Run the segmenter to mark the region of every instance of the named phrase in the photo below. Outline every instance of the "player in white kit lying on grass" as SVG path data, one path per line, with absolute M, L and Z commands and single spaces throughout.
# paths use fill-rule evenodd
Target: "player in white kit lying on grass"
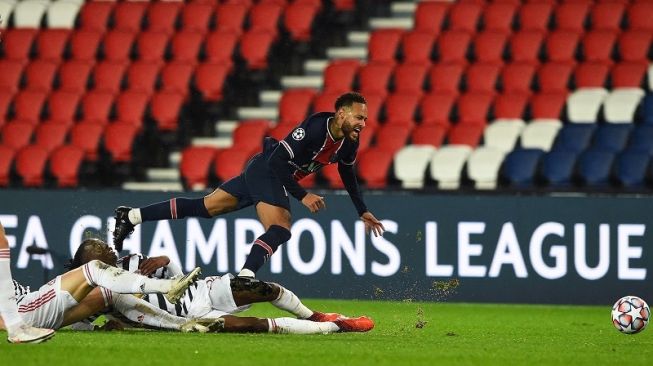
M 201 271 L 197 268 L 187 275 L 176 279 L 155 279 L 121 269 L 114 266 L 117 259 L 114 253 L 108 255 L 101 256 L 57 277 L 33 292 L 14 281 L 15 285 L 18 311 L 24 322 L 29 325 L 36 327 L 56 329 L 79 320 L 80 314 L 85 313 L 84 305 L 80 306 L 86 296 L 90 294 L 95 288 L 98 292 L 100 288 L 122 294 L 150 294 L 157 293 L 172 303 L 178 303 L 188 287 L 197 279 Z M 0 321 L 0 329 L 5 329 L 4 323 Z M 100 258 L 108 262 L 114 262 L 110 265 L 99 260 Z
M 80 304 L 89 309 L 105 310 L 109 304 L 134 323 L 164 329 L 183 330 L 191 324 L 195 331 L 203 325 L 208 327 L 202 331 L 247 332 L 261 332 L 307 334 L 315 334 L 341 332 L 366 332 L 374 327 L 373 321 L 367 317 L 350 318 L 334 313 L 324 313 L 313 311 L 306 307 L 294 293 L 280 285 L 247 278 L 235 277 L 230 274 L 222 276 L 209 276 L 194 283 L 185 292 L 178 304 L 171 304 L 164 296 L 153 294 L 145 295 L 140 299 L 131 295 L 120 295 L 105 291 L 94 291 Z M 157 277 L 165 277 L 179 275 L 182 271 L 165 257 L 146 258 L 138 253 L 119 259 L 117 265 L 123 269 Z M 290 312 L 297 318 L 286 317 L 272 319 L 252 317 L 242 317 L 233 315 L 249 308 L 252 303 L 268 302 L 280 309 Z M 83 265 L 86 261 L 94 258 L 95 253 L 114 252 L 107 244 L 98 239 L 85 241 L 78 250 L 71 264 L 72 268 Z M 194 319 L 199 325 L 187 320 Z M 101 254 L 102 258 L 108 254 Z

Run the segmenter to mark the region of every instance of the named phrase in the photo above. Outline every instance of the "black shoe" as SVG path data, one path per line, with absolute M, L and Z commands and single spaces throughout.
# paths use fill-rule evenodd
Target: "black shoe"
M 124 239 L 130 235 L 134 230 L 135 226 L 131 223 L 129 219 L 128 214 L 131 209 L 130 207 L 120 206 L 115 211 L 115 227 L 113 233 L 114 246 L 116 251 L 120 252 L 123 247 L 123 243 Z

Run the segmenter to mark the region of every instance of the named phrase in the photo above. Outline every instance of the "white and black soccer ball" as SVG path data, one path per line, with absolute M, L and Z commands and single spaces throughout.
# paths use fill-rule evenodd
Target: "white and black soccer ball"
M 612 322 L 616 329 L 625 334 L 635 334 L 644 330 L 649 322 L 650 316 L 650 310 L 648 304 L 642 299 L 636 296 L 624 296 L 613 305 L 612 312 Z

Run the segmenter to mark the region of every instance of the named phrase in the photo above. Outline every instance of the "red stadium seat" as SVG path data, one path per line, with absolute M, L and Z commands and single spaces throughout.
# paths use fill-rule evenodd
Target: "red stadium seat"
M 49 171 L 56 179 L 58 188 L 71 188 L 79 186 L 79 171 L 84 159 L 84 152 L 81 148 L 74 145 L 64 145 L 53 151 L 49 159 Z
M 275 138 L 277 140 L 279 140 L 283 139 L 291 132 L 293 128 L 297 126 L 297 124 L 295 123 L 285 123 L 287 124 L 278 123 L 277 125 L 272 128 L 268 131 L 268 136 Z
M 93 90 L 111 93 L 115 94 L 120 92 L 122 85 L 127 63 L 107 61 L 103 61 L 95 65 L 95 66 L 91 74 L 92 78 Z
M 375 134 L 375 141 L 374 148 L 384 150 L 394 154 L 398 150 L 405 146 L 410 135 L 413 126 L 409 125 L 391 124 L 386 124 L 376 129 Z
M 319 93 L 314 97 L 313 101 L 312 110 L 314 113 L 317 112 L 334 111 L 334 105 L 335 101 L 341 94 L 341 92 L 330 92 L 324 91 L 326 92 Z
M 153 31 L 145 31 L 138 35 L 135 42 L 137 55 L 139 60 L 144 62 L 161 63 L 165 62 L 164 57 L 169 38 L 169 34 Z
M 80 28 L 81 30 L 97 32 L 98 33 L 102 33 L 106 31 L 109 18 L 113 8 L 117 2 L 105 1 L 90 1 L 84 3 L 80 10 L 78 17 L 80 24 Z
M 244 29 L 244 21 L 249 9 L 249 5 L 240 3 L 226 3 L 219 5 L 216 9 L 216 18 L 217 30 L 223 32 L 232 32 L 240 35 Z
M 215 4 L 212 2 L 191 2 L 182 7 L 181 12 L 181 24 L 183 31 L 206 33 L 209 28 L 210 21 L 214 11 Z
M 71 36 L 69 42 L 70 54 L 72 60 L 83 61 L 89 63 L 95 62 L 96 56 L 102 38 L 102 34 L 94 31 L 77 30 Z
M 62 57 L 65 46 L 70 36 L 71 32 L 66 29 L 43 29 L 38 34 L 35 41 L 38 58 L 42 60 L 47 60 L 59 63 Z
M 629 30 L 639 30 L 649 32 L 649 33 L 653 31 L 653 24 L 651 21 L 653 18 L 653 3 L 646 1 L 640 1 L 632 4 L 628 9 L 626 13 L 627 26 Z
M 447 132 L 448 126 L 442 125 L 419 125 L 413 129 L 411 135 L 410 140 L 412 145 L 430 145 L 436 147 L 440 147 L 444 141 Z
M 18 91 L 19 85 L 20 80 L 23 68 L 23 64 L 21 61 L 0 59 L 0 91 L 4 92 L 8 92 L 12 94 Z
M 9 185 L 10 177 L 10 173 L 12 164 L 16 151 L 12 148 L 4 145 L 0 145 L 0 187 L 6 187 Z
M 343 93 L 351 90 L 352 88 L 353 81 L 360 67 L 360 62 L 357 60 L 335 60 L 330 62 L 328 66 L 325 69 L 323 75 L 324 80 L 323 91 L 326 93 Z
M 193 80 L 194 87 L 201 93 L 203 100 L 210 101 L 220 101 L 223 97 L 223 85 L 231 69 L 230 65 L 222 64 L 202 63 L 195 70 Z
M 475 63 L 468 68 L 465 75 L 466 92 L 479 92 L 494 93 L 496 89 L 496 85 L 499 74 L 501 70 L 501 66 L 493 63 Z
M 612 62 L 611 61 L 612 52 L 618 35 L 615 32 L 602 30 L 603 31 L 592 31 L 585 34 L 582 39 L 581 44 L 581 48 L 584 61 Z
M 605 87 L 607 77 L 610 66 L 608 63 L 598 62 L 586 62 L 578 65 L 575 69 L 573 75 L 574 84 L 576 88 L 591 87 Z
M 205 41 L 204 48 L 205 62 L 218 63 L 226 63 L 231 64 L 233 61 L 234 51 L 238 42 L 239 34 L 231 31 L 217 31 L 208 34 Z
M 441 34 L 437 41 L 436 48 L 439 62 L 447 62 L 466 63 L 467 50 L 471 40 L 471 36 L 470 33 L 459 31 L 446 31 Z
M 43 186 L 43 182 L 44 172 L 47 160 L 48 152 L 43 147 L 36 145 L 28 145 L 19 150 L 16 155 L 15 162 L 16 171 L 18 175 L 22 180 L 23 187 L 39 187 Z
M 483 31 L 497 31 L 506 33 L 510 33 L 511 31 L 513 19 L 517 8 L 517 4 L 508 2 L 491 2 L 484 10 L 482 16 Z
M 168 34 L 174 33 L 176 20 L 180 9 L 184 6 L 184 2 L 174 1 L 168 1 L 166 2 L 152 2 L 147 9 L 146 19 L 147 21 L 147 30 L 151 32 L 160 32 Z
M 133 91 L 126 91 L 118 95 L 115 101 L 116 116 L 116 120 L 122 122 L 130 123 L 137 127 L 139 131 L 142 127 L 146 109 L 150 98 L 150 94 Z
M 447 138 L 448 144 L 463 145 L 467 145 L 473 148 L 477 147 L 479 145 L 485 126 L 477 124 L 470 124 L 460 123 L 453 126 L 449 131 Z
M 493 63 L 502 64 L 503 62 L 503 56 L 507 38 L 507 34 L 493 31 L 487 31 L 476 34 L 473 43 L 474 55 L 477 62 Z
M 376 63 L 369 63 L 361 67 L 358 78 L 360 92 L 364 95 L 371 94 L 384 95 L 388 93 L 388 85 L 393 69 L 393 64 L 378 62 Z
M 47 93 L 52 89 L 53 82 L 58 65 L 54 62 L 41 60 L 34 60 L 27 65 L 23 73 L 25 81 L 25 89 Z
M 501 88 L 504 92 L 516 92 L 525 93 L 530 92 L 533 79 L 536 69 L 536 65 L 532 63 L 516 62 L 518 63 L 512 63 L 506 64 L 502 70 L 500 78 Z
M 135 33 L 133 33 L 121 30 L 114 30 L 106 33 L 103 39 L 102 46 L 102 53 L 105 61 L 112 61 L 118 63 L 126 63 L 130 61 L 130 55 L 133 42 L 135 37 Z M 118 3 L 121 4 L 129 4 L 133 2 L 127 3 Z
M 127 90 L 146 93 L 151 95 L 153 93 L 160 68 L 160 64 L 143 61 L 138 61 L 129 65 L 126 72 Z
M 546 57 L 548 61 L 567 62 L 571 63 L 575 62 L 575 56 L 580 34 L 577 33 L 564 31 L 554 31 L 549 33 L 545 41 L 545 46 Z
M 0 127 L 2 127 L 6 121 L 7 119 L 7 113 L 13 97 L 13 93 L 8 91 L 4 91 L 0 89 Z
M 319 174 L 321 177 L 327 181 L 329 188 L 336 189 L 340 189 L 344 188 L 344 184 L 343 184 L 338 171 L 338 164 L 330 164 L 320 169 Z
M 181 62 L 195 64 L 197 63 L 200 49 L 205 36 L 201 33 L 193 31 L 182 31 L 174 34 L 170 41 L 170 45 L 172 56 L 172 62 Z
M 544 64 L 538 69 L 537 74 L 538 85 L 541 92 L 566 92 L 568 89 L 569 80 L 571 76 L 573 65 L 566 63 L 550 62 Z
M 35 144 L 45 148 L 48 153 L 52 152 L 55 149 L 64 144 L 68 131 L 68 126 L 66 125 L 55 123 L 43 123 L 38 125 L 35 131 Z
M 159 91 L 153 95 L 150 103 L 151 115 L 154 120 L 159 131 L 176 131 L 178 127 L 181 111 L 184 101 L 184 95 L 182 94 L 171 91 Z
M 134 143 L 138 133 L 138 126 L 127 122 L 117 122 L 115 123 L 111 123 L 106 126 L 103 136 L 104 142 L 104 147 L 109 154 L 113 162 L 122 163 L 128 163 L 132 161 L 132 151 Z
M 493 112 L 493 117 L 496 119 L 523 119 L 524 117 L 525 111 L 529 101 L 530 96 L 530 92 L 509 92 L 497 95 L 494 101 Z
M 368 115 L 368 119 L 366 122 L 366 126 L 372 126 L 376 127 L 379 123 L 379 115 L 386 95 L 371 93 L 365 95 L 367 103 Z M 334 110 L 335 106 L 330 109 Z M 333 103 L 335 103 L 335 99 L 333 99 Z
M 385 188 L 387 184 L 387 180 L 388 172 L 392 163 L 394 154 L 386 150 L 372 148 L 360 153 L 358 158 L 357 169 L 358 176 L 362 179 L 362 183 L 369 189 L 381 188 Z
M 314 3 L 301 2 L 295 1 L 287 6 L 284 10 L 283 18 L 284 28 L 289 32 L 291 40 L 301 42 L 307 42 L 311 40 L 311 32 L 314 20 L 319 11 L 319 2 L 317 7 Z
M 84 93 L 86 90 L 89 76 L 93 67 L 93 65 L 85 61 L 71 60 L 61 64 L 59 67 L 56 83 L 59 89 L 57 90 L 80 94 Z
M 100 142 L 104 129 L 104 125 L 99 123 L 86 122 L 84 123 L 80 123 L 73 126 L 70 132 L 70 142 L 83 150 L 85 160 L 93 162 L 97 161 L 99 157 L 98 152 Z
M 436 36 L 430 32 L 420 31 L 408 31 L 403 34 L 400 47 L 403 63 L 410 63 L 431 64 L 431 59 L 432 51 Z
M 488 113 L 493 102 L 494 94 L 490 93 L 476 92 L 461 94 L 457 102 L 458 118 L 459 123 L 468 124 L 474 123 L 475 124 L 486 124 L 488 117 Z
M 184 149 L 182 152 L 180 167 L 180 173 L 183 180 L 187 187 L 194 188 L 204 188 L 207 186 L 208 182 L 209 171 L 217 151 L 217 149 L 211 147 L 197 146 L 191 146 Z
M 420 95 L 423 93 L 426 75 L 428 71 L 429 65 L 418 63 L 404 63 L 395 67 L 393 77 L 393 89 L 395 93 L 414 94 Z
M 252 120 L 250 121 L 241 121 L 233 132 L 232 139 L 233 137 L 233 146 L 241 150 L 257 151 L 261 150 L 263 138 L 265 137 L 271 123 L 265 120 Z
M 47 105 L 48 116 L 47 121 L 54 123 L 61 124 L 65 126 L 71 126 L 75 121 L 78 105 L 81 98 L 81 94 L 58 90 L 53 92 L 48 96 Z
M 29 144 L 34 130 L 35 128 L 34 124 L 27 123 L 22 121 L 13 121 L 5 124 L 2 129 L 2 141 L 3 145 L 16 150 L 21 148 Z
M 533 3 L 526 3 L 519 9 L 517 18 L 520 30 L 532 30 L 542 32 L 546 32 L 548 27 L 549 21 L 553 8 L 553 4 L 545 2 L 535 2 Z
M 275 39 L 278 32 L 278 26 L 279 20 L 282 14 L 283 8 L 281 5 L 273 3 L 261 2 L 252 7 L 249 12 L 249 32 L 255 31 L 256 32 L 265 32 L 272 35 Z
M 387 97 L 385 103 L 386 116 L 385 125 L 405 125 L 412 126 L 415 121 L 415 113 L 418 104 L 421 98 L 421 94 L 404 94 L 396 93 Z
M 434 34 L 438 34 L 441 29 L 450 5 L 448 2 L 418 2 L 414 17 L 415 20 L 414 25 L 414 30 L 425 31 Z
M 368 44 L 368 59 L 370 62 L 383 63 L 388 63 L 393 64 L 395 61 L 397 51 L 399 43 L 403 34 L 403 30 L 399 29 L 392 29 L 381 29 L 373 31 L 370 35 L 370 38 Z
M 132 33 L 139 32 L 141 27 L 148 4 L 148 2 L 130 1 L 126 2 L 121 2 L 117 3 L 113 11 L 113 28 L 116 30 L 124 31 Z
M 509 48 L 511 57 L 510 57 L 513 62 L 520 62 L 539 63 L 539 53 L 544 37 L 545 33 L 537 31 L 520 31 L 522 32 L 517 32 L 512 35 L 509 41 Z
M 567 98 L 567 93 L 560 92 L 558 93 L 542 93 L 534 94 L 531 98 L 530 103 L 531 117 L 534 119 L 561 119 L 562 112 Z
M 113 93 L 98 91 L 90 91 L 82 97 L 81 106 L 82 118 L 84 122 L 92 122 L 104 125 L 109 121 L 110 114 L 114 100 L 114 95 Z
M 613 88 L 630 87 L 644 88 L 644 84 L 646 77 L 646 73 L 649 66 L 646 62 L 619 62 L 610 71 L 610 75 L 611 85 Z
M 258 31 L 249 31 L 242 36 L 240 42 L 240 55 L 245 62 L 248 70 L 262 70 L 268 68 L 268 56 L 274 40 L 274 35 L 266 31 Z
M 192 77 L 194 69 L 194 65 L 186 63 L 174 62 L 168 62 L 163 68 L 160 73 L 161 84 L 160 89 L 163 91 L 172 91 L 186 96 L 188 93 L 190 85 L 190 81 Z
M 441 125 L 448 126 L 450 122 L 450 115 L 456 100 L 457 95 L 452 93 L 430 93 L 423 97 L 419 108 L 421 116 L 421 124 L 426 125 Z
M 555 29 L 560 30 L 564 30 L 574 32 L 583 32 L 586 18 L 589 8 L 591 4 L 588 2 L 570 2 L 568 3 L 563 3 L 557 6 L 554 11 Z
M 462 76 L 465 69 L 465 65 L 461 63 L 443 64 L 439 63 L 433 65 L 429 72 L 428 78 L 429 88 L 431 92 L 458 94 Z
M 250 151 L 245 150 L 241 150 L 237 148 L 231 148 L 217 152 L 214 162 L 214 173 L 219 181 L 223 182 L 236 176 L 241 173 L 247 161 L 251 158 L 252 154 Z
M 653 37 L 653 32 L 645 31 L 636 31 L 626 31 L 621 33 L 618 39 L 618 45 L 617 45 L 620 58 L 623 61 L 637 61 L 648 62 L 648 55 Z
M 293 123 L 298 124 L 308 116 L 309 111 L 312 101 L 316 94 L 316 91 L 311 89 L 291 89 L 284 92 L 279 103 L 279 117 L 278 119 L 280 124 Z
M 36 36 L 38 31 L 37 29 L 23 28 L 12 28 L 2 32 L 2 40 L 3 58 L 6 60 L 14 60 L 26 63 L 29 61 L 30 51 L 32 47 L 32 44 Z
M 359 145 L 358 152 L 362 152 L 370 147 L 375 136 L 378 127 L 367 123 L 363 131 L 360 135 L 359 140 Z
M 13 103 L 14 105 L 14 119 L 16 120 L 25 121 L 34 124 L 39 123 L 42 109 L 46 96 L 45 92 L 38 91 L 22 90 L 15 95 Z
M 596 30 L 602 30 L 619 31 L 625 7 L 624 2 L 600 2 L 594 5 L 590 11 L 590 19 L 591 29 Z
M 449 10 L 448 18 L 449 22 L 449 29 L 469 32 L 474 33 L 476 30 L 478 20 L 482 12 L 482 6 L 479 4 L 468 2 L 458 2 L 453 4 Z

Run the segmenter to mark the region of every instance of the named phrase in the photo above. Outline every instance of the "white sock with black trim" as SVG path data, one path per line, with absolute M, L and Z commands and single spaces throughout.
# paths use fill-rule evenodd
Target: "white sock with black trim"
M 296 295 L 291 291 L 287 289 L 280 285 L 277 285 L 280 287 L 280 291 L 279 295 L 277 299 L 271 302 L 271 304 L 280 309 L 290 312 L 298 318 L 303 319 L 309 318 L 313 313 L 313 311 L 306 307 Z

